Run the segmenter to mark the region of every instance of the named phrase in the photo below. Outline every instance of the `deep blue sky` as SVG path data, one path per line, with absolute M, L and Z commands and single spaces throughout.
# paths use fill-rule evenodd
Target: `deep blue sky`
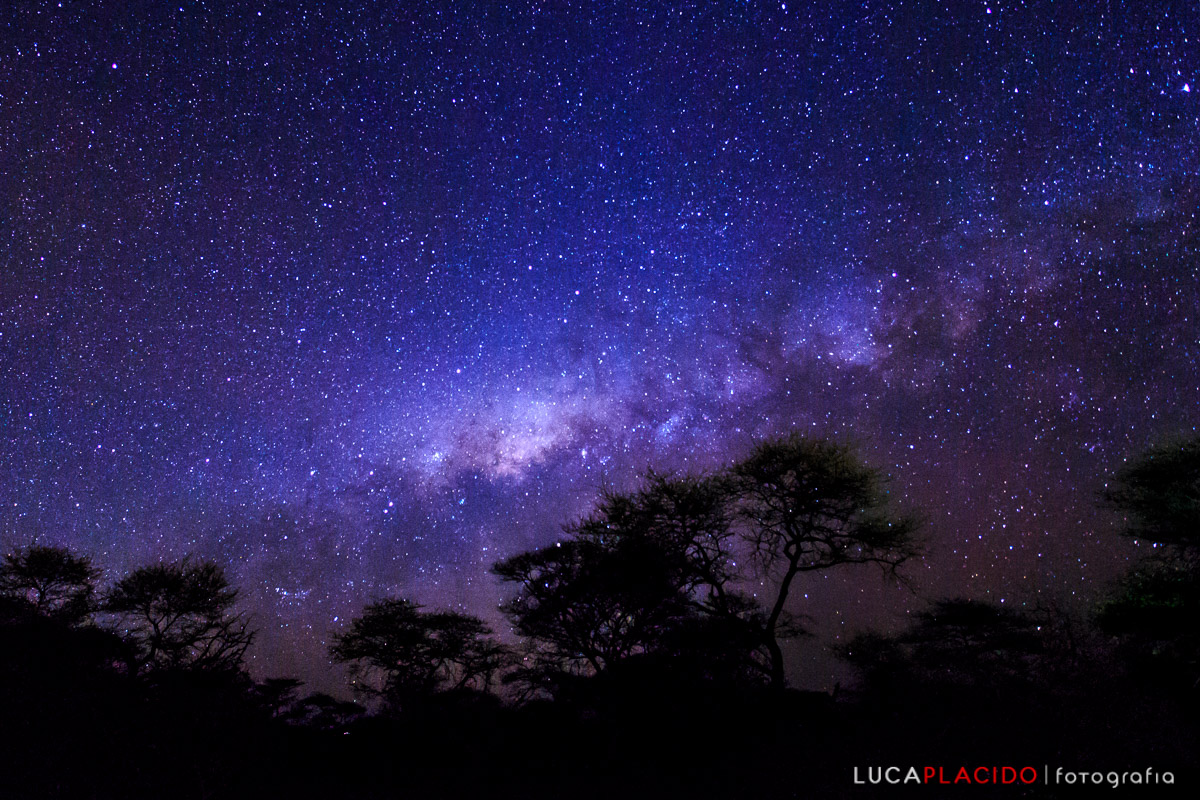
M 70 544 L 116 574 L 152 559 L 195 554 L 225 562 L 263 629 L 255 669 L 323 680 L 327 635 L 371 598 L 393 593 L 494 618 L 501 590 L 486 568 L 498 558 L 549 541 L 606 486 L 630 486 L 645 467 L 704 469 L 743 455 L 754 440 L 792 430 L 849 438 L 892 476 L 897 501 L 925 513 L 932 555 L 912 569 L 918 594 L 906 596 L 854 571 L 811 578 L 795 609 L 814 616 L 824 644 L 869 625 L 894 625 L 932 596 L 961 593 L 1013 603 L 1088 602 L 1134 555 L 1094 495 L 1123 459 L 1199 423 L 1197 208 L 1200 204 L 1200 17 L 1157 3 L 810 3 L 583 4 L 87 3 L 18 2 L 0 24 L 0 542 Z M 823 686 L 832 675 L 811 645 L 796 652 L 795 682 Z

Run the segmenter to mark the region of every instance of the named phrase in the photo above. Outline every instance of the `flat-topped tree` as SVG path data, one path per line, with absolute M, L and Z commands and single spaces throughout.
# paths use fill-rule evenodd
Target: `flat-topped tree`
M 904 632 L 890 636 L 871 634 L 859 637 L 843 649 L 843 656 L 869 676 L 887 669 L 902 673 L 926 689 L 936 686 L 978 687 L 1000 695 L 1015 685 L 1031 683 L 1045 675 L 1051 654 L 1041 627 L 1030 613 L 996 604 L 960 598 L 938 600 L 916 616 L 915 622 Z
M 1172 554 L 1193 564 L 1200 562 L 1200 437 L 1153 448 L 1119 471 L 1102 496 L 1107 505 L 1125 514 L 1127 524 L 1123 532 L 1128 537 L 1165 546 L 1171 549 Z
M 695 668 L 709 662 L 728 673 L 730 663 L 753 660 L 750 652 L 735 653 L 747 641 L 757 607 L 734 588 L 737 578 L 727 482 L 709 477 L 669 476 L 651 472 L 640 489 L 626 493 L 605 492 L 590 515 L 564 529 L 569 537 L 549 546 L 506 559 L 492 568 L 503 580 L 517 585 L 517 592 L 502 606 L 519 633 L 531 639 L 534 668 L 525 672 L 540 680 L 559 675 L 596 675 L 635 658 L 648 656 Z
M 737 604 L 733 587 L 738 578 L 727 484 L 723 480 L 710 476 L 670 475 L 650 470 L 641 489 L 629 495 L 605 494 L 596 514 L 577 528 L 582 532 L 584 526 L 614 528 L 622 528 L 631 534 L 640 534 L 652 539 L 675 565 L 675 581 L 693 603 L 712 613 L 720 613 Z
M 786 684 L 780 639 L 794 632 L 787 613 L 787 602 L 794 580 L 800 573 L 822 571 L 848 564 L 876 564 L 892 574 L 899 565 L 919 552 L 915 541 L 916 521 L 910 517 L 894 517 L 889 512 L 882 474 L 863 463 L 851 448 L 824 440 L 793 436 L 759 444 L 748 457 L 728 469 L 744 539 L 764 571 L 776 580 L 775 595 L 763 625 L 763 643 L 768 652 L 771 684 L 781 688 Z
M 1152 448 L 1119 471 L 1101 495 L 1106 504 L 1125 515 L 1124 536 L 1156 545 L 1149 556 L 1136 564 L 1100 605 L 1097 622 L 1103 630 L 1118 637 L 1132 668 L 1158 684 L 1195 692 L 1200 685 L 1200 633 L 1195 622 L 1200 615 L 1200 436 Z
M 89 558 L 72 554 L 67 548 L 37 545 L 32 545 L 6 555 L 0 565 L 0 595 L 29 604 L 36 613 L 74 625 L 84 622 L 95 609 L 96 582 L 101 572 L 93 567 Z
M 569 539 L 535 551 L 520 554 L 497 564 L 493 570 L 504 580 L 518 584 L 519 593 L 501 606 L 519 633 L 537 643 L 539 660 L 562 672 L 573 674 L 595 674 L 651 647 L 659 639 L 659 631 L 686 612 L 686 599 L 672 580 L 673 567 L 660 553 L 629 540 L 607 542 L 586 537 Z
M 185 560 L 139 568 L 122 579 L 108 593 L 102 608 L 117 617 L 137 649 L 142 669 L 184 669 L 214 671 L 241 671 L 245 652 L 254 637 L 244 614 L 231 611 L 239 592 L 229 585 L 222 568 L 213 562 Z
M 473 616 L 451 611 L 427 611 L 409 600 L 390 598 L 371 603 L 347 630 L 335 636 L 330 652 L 335 660 L 352 665 L 356 692 L 380 697 L 393 708 L 401 708 L 440 692 L 467 689 L 489 691 L 497 672 L 507 664 L 508 649 L 493 639 L 488 625 Z

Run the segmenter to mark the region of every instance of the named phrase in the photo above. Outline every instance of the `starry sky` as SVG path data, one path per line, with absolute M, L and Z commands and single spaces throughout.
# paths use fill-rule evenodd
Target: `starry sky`
M 65 544 L 91 555 L 110 577 L 153 560 L 193 554 L 225 563 L 261 629 L 253 670 L 333 682 L 324 644 L 368 601 L 391 593 L 499 620 L 494 560 L 551 541 L 607 487 L 632 487 L 645 467 L 699 471 L 731 462 L 764 437 L 793 431 L 857 441 L 865 458 L 890 474 L 897 503 L 924 514 L 930 554 L 910 568 L 914 594 L 883 586 L 869 571 L 813 575 L 795 596 L 821 635 L 792 653 L 794 684 L 826 687 L 835 675 L 821 648 L 867 626 L 893 626 L 932 597 L 957 594 L 1030 606 L 1042 601 L 1088 604 L 1137 554 L 1095 495 L 1122 460 L 1199 424 L 1200 13 L 1179 4 L 1136 2 L 279 3 L 15 2 L 0 21 L 0 545 Z

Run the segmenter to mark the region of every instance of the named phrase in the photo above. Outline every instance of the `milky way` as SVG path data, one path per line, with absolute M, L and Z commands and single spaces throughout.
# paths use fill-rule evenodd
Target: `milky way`
M 371 599 L 392 593 L 497 619 L 502 589 L 486 570 L 498 558 L 551 540 L 606 487 L 631 487 L 647 466 L 694 471 L 729 463 L 759 439 L 793 430 L 850 440 L 891 476 L 896 502 L 924 514 L 930 555 L 911 569 L 911 595 L 854 570 L 813 577 L 796 599 L 828 643 L 867 626 L 896 624 L 930 598 L 957 593 L 1019 604 L 1090 602 L 1136 554 L 1094 496 L 1121 461 L 1200 422 L 1198 231 L 1200 196 L 1200 17 L 1153 3 L 725 4 L 378 4 L 63 3 L 18 2 L 0 32 L 0 543 L 64 543 L 92 555 L 110 576 L 150 560 L 194 554 L 226 563 L 261 628 L 254 671 L 332 681 L 323 649 L 330 633 Z M 794 656 L 794 683 L 824 686 L 831 676 L 809 643 Z

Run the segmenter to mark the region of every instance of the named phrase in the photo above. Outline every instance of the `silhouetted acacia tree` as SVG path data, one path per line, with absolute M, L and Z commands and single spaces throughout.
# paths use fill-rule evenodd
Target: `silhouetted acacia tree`
M 291 678 L 268 678 L 251 685 L 249 693 L 250 697 L 258 703 L 261 708 L 276 718 L 284 716 L 298 701 L 299 688 L 304 685 L 302 680 Z
M 1195 623 L 1200 616 L 1200 437 L 1153 448 L 1118 472 L 1102 495 L 1106 504 L 1125 515 L 1124 536 L 1154 544 L 1154 552 L 1131 570 L 1099 608 L 1098 623 L 1103 630 L 1120 638 L 1125 656 L 1137 669 L 1174 686 L 1185 687 L 1193 692 L 1200 687 L 1200 631 Z
M 337 699 L 325 693 L 314 693 L 295 701 L 283 712 L 280 718 L 291 724 L 319 730 L 341 730 L 357 719 L 365 715 L 365 709 L 354 702 Z
M 0 596 L 29 603 L 36 613 L 73 625 L 78 624 L 88 619 L 95 608 L 96 581 L 100 574 L 87 557 L 73 555 L 67 548 L 34 545 L 6 555 L 0 565 Z
M 502 606 L 520 633 L 539 644 L 538 659 L 568 673 L 599 672 L 653 644 L 661 628 L 685 612 L 685 600 L 671 580 L 670 567 L 655 551 L 626 544 L 619 546 L 584 536 L 507 559 L 494 568 L 499 576 L 520 585 L 520 593 Z
M 784 663 L 780 639 L 796 632 L 787 615 L 787 601 L 795 578 L 801 573 L 826 570 L 844 564 L 875 564 L 894 574 L 895 568 L 917 553 L 914 518 L 889 516 L 881 473 L 865 465 L 850 448 L 830 442 L 794 436 L 758 444 L 747 458 L 728 469 L 744 538 L 756 560 L 776 582 L 775 595 L 763 624 L 763 644 L 769 655 L 769 672 L 772 685 L 781 688 L 785 685 Z
M 1186 562 L 1193 567 L 1200 561 L 1200 437 L 1154 448 L 1118 472 L 1114 480 L 1102 494 L 1106 503 L 1126 516 L 1127 525 L 1123 532 L 1128 537 L 1167 547 L 1170 558 Z
M 729 604 L 738 608 L 740 595 L 733 589 L 738 577 L 728 497 L 728 484 L 721 479 L 708 476 L 672 476 L 650 470 L 640 490 L 629 494 L 606 493 L 593 515 L 567 530 L 578 535 L 597 537 L 607 535 L 630 540 L 643 540 L 661 552 L 673 569 L 673 581 L 693 603 L 715 613 L 722 613 Z
M 995 692 L 1043 673 L 1044 662 L 1051 656 L 1037 622 L 1031 615 L 995 604 L 964 599 L 950 599 L 936 602 L 928 609 L 918 614 L 915 623 L 907 630 L 894 636 L 866 635 L 858 637 L 843 649 L 842 656 L 860 669 L 869 684 L 879 685 L 898 680 L 930 687 L 984 688 Z M 923 703 L 930 696 L 922 693 Z
M 105 597 L 103 609 L 118 618 L 126 634 L 136 644 L 140 669 L 185 669 L 211 671 L 240 671 L 245 653 L 253 638 L 246 615 L 231 611 L 239 593 L 230 586 L 221 567 L 214 563 L 186 560 L 139 568 L 116 583 Z
M 1180 562 L 1167 559 L 1155 559 L 1137 565 L 1120 581 L 1114 591 L 1100 605 L 1097 622 L 1101 629 L 1119 639 L 1123 656 L 1136 671 L 1160 683 L 1162 687 L 1181 687 L 1193 691 L 1200 689 L 1200 629 L 1196 626 L 1200 615 L 1200 576 Z
M 651 472 L 640 491 L 604 494 L 593 514 L 565 528 L 569 539 L 498 562 L 493 571 L 519 589 L 502 607 L 519 632 L 535 643 L 521 677 L 547 685 L 554 674 L 595 675 L 631 658 L 653 654 L 661 658 L 673 655 L 698 664 L 699 645 L 721 665 L 732 659 L 746 663 L 758 639 L 747 634 L 757 607 L 734 587 L 737 575 L 729 517 L 727 485 L 712 478 L 671 477 Z
M 893 738 L 898 732 L 919 737 L 931 736 L 952 746 L 991 743 L 1015 738 L 1023 742 L 1052 740 L 1051 729 L 1057 723 L 1058 709 L 1079 708 L 1074 684 L 1062 670 L 1048 633 L 1040 628 L 1033 614 L 1006 605 L 951 598 L 934 603 L 916 616 L 910 627 L 893 635 L 867 634 L 856 637 L 840 651 L 843 658 L 855 667 L 860 677 L 856 691 L 860 710 L 886 727 L 885 718 L 901 726 L 886 736 Z M 1016 720 L 1033 729 L 1022 730 L 1012 724 Z
M 438 692 L 462 689 L 489 690 L 498 671 L 507 663 L 508 649 L 491 638 L 489 626 L 475 617 L 451 611 L 426 612 L 419 605 L 404 599 L 384 599 L 368 605 L 361 616 L 353 620 L 348 630 L 335 636 L 330 652 L 335 659 L 352 665 L 356 691 L 380 697 L 391 706 L 398 707 Z

